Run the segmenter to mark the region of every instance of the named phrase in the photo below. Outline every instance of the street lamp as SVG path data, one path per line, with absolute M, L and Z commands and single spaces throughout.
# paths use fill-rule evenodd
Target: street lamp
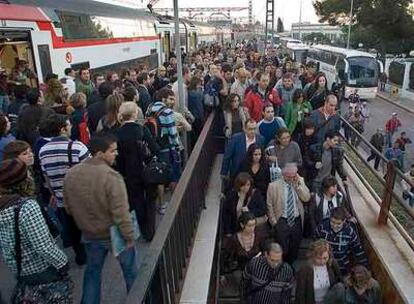
M 352 23 L 353 11 L 353 2 L 355 1 L 351 0 L 351 4 L 350 8 L 349 19 L 348 34 L 347 41 L 347 49 L 349 49 L 350 43 L 351 27 Z

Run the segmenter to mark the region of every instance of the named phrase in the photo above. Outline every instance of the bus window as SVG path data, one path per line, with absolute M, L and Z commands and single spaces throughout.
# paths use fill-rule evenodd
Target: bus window
M 379 71 L 377 63 L 375 58 L 365 57 L 351 57 L 347 59 L 349 63 L 349 74 L 348 76 L 349 80 L 349 84 L 358 87 L 363 87 L 370 86 L 374 87 L 377 86 Z

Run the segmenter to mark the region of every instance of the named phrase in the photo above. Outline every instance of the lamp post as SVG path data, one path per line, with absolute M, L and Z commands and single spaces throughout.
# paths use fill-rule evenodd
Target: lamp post
M 186 105 L 183 103 L 185 102 L 184 95 L 184 87 L 182 69 L 183 68 L 182 63 L 182 58 L 180 38 L 179 25 L 178 2 L 178 0 L 173 0 L 174 10 L 175 34 L 175 47 L 177 59 L 177 73 L 178 91 L 178 95 L 179 111 L 184 114 L 184 109 Z M 187 159 L 187 154 L 188 150 L 187 145 L 187 137 L 185 134 L 181 138 L 185 151 L 184 156 L 186 162 Z
M 347 49 L 349 49 L 350 45 L 350 41 L 351 29 L 353 13 L 353 2 L 355 1 L 351 0 L 351 4 L 350 8 L 349 19 L 348 34 L 347 41 Z

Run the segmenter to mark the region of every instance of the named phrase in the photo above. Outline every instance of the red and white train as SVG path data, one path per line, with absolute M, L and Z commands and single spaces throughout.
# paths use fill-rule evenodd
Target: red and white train
M 62 0 L 56 1 L 50 0 L 0 1 L 0 66 L 11 72 L 17 59 L 26 60 L 31 68 L 38 74 L 39 82 L 43 82 L 44 77 L 52 72 L 57 74 L 61 77 L 65 68 L 70 67 L 77 69 L 85 66 L 90 68 L 94 71 L 119 70 L 124 67 L 135 67 L 143 63 L 150 69 L 154 69 L 161 63 L 168 59 L 174 47 L 174 23 L 172 19 L 152 14 L 143 10 L 135 9 L 93 1 L 75 0 Z M 188 53 L 194 50 L 202 44 L 216 41 L 219 34 L 213 26 L 206 24 L 196 23 L 186 20 L 180 20 L 180 38 L 181 46 Z

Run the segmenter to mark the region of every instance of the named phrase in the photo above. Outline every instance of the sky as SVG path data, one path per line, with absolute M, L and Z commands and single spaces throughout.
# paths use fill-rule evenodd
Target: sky
M 275 20 L 280 16 L 284 24 L 285 29 L 290 29 L 292 23 L 299 21 L 300 2 L 302 1 L 302 22 L 308 21 L 316 24 L 318 20 L 312 5 L 312 0 L 275 0 Z M 223 6 L 227 7 L 248 6 L 248 0 L 203 0 L 178 0 L 179 7 L 218 7 Z M 253 18 L 262 22 L 265 22 L 266 0 L 253 0 Z M 132 6 L 139 5 L 137 6 L 145 7 L 149 0 L 97 0 L 103 2 L 120 4 L 121 3 L 125 5 Z M 173 7 L 173 0 L 161 0 L 153 7 L 158 8 Z M 246 10 L 238 13 L 232 13 L 232 16 L 248 16 L 248 11 Z

